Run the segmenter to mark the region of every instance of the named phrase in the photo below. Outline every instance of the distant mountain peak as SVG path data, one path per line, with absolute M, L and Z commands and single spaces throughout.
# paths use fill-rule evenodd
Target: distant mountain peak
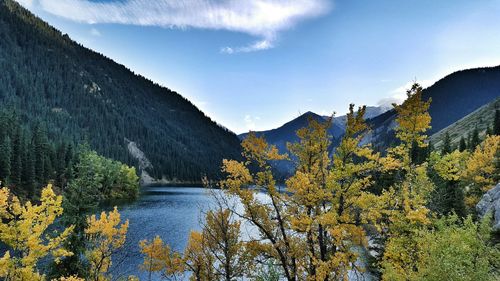
M 311 111 L 308 111 L 303 114 L 301 115 L 303 116 L 315 115 L 313 116 L 317 115 L 319 115 Z

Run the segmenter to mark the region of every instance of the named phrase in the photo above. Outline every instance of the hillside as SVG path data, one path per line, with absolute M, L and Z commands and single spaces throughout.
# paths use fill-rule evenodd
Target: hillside
M 213 178 L 218 175 L 222 158 L 239 158 L 239 140 L 236 135 L 217 124 L 179 94 L 132 72 L 125 67 L 100 54 L 79 45 L 11 0 L 0 0 L 0 96 L 1 110 L 15 112 L 22 123 L 31 126 L 38 123 L 45 127 L 51 140 L 68 140 L 75 143 L 87 142 L 102 155 L 134 165 L 139 165 L 127 148 L 130 139 L 140 149 L 152 164 L 145 169 L 156 178 L 176 179 L 183 181 L 198 181 L 203 173 Z
M 310 119 L 325 123 L 328 118 L 309 111 L 286 123 L 278 128 L 266 131 L 253 132 L 258 136 L 264 136 L 268 143 L 276 146 L 280 153 L 288 153 L 287 143 L 293 143 L 299 141 L 299 139 L 296 134 L 296 131 L 304 127 L 307 127 Z M 272 166 L 276 175 L 279 180 L 283 179 L 294 171 L 294 163 L 292 158 L 292 161 L 288 160 L 278 161 L 273 162 Z M 329 132 L 332 137 L 332 141 L 334 145 L 340 140 L 340 136 L 344 133 L 344 128 L 340 121 L 340 123 L 332 122 Z M 249 133 L 239 134 L 240 139 L 244 139 Z
M 257 136 L 264 136 L 267 142 L 276 146 L 281 153 L 288 153 L 287 143 L 292 143 L 300 141 L 296 134 L 296 131 L 303 127 L 307 127 L 311 119 L 316 121 L 325 122 L 330 117 L 326 116 L 322 116 L 309 111 L 286 123 L 278 128 L 266 131 L 261 131 L 255 132 Z M 338 145 L 345 130 L 346 116 L 342 115 L 334 118 L 332 124 L 329 129 L 329 133 L 332 137 L 332 145 L 329 150 L 331 151 Z M 295 170 L 293 161 L 278 161 L 272 164 L 279 178 L 284 178 Z M 385 111 L 384 107 L 367 107 L 366 114 L 368 118 L 376 116 Z M 249 133 L 239 134 L 240 139 L 244 139 Z
M 470 134 L 477 128 L 479 132 L 479 135 L 482 139 L 489 125 L 492 126 L 495 114 L 495 111 L 500 109 L 500 97 L 481 107 L 473 112 L 447 127 L 432 135 L 430 139 L 436 148 L 440 148 L 447 132 L 449 134 L 452 146 L 457 146 L 461 138 L 467 139 Z
M 311 119 L 323 122 L 329 118 L 329 116 L 322 116 L 309 111 L 275 129 L 264 131 L 259 131 L 255 132 L 258 136 L 263 135 L 270 144 L 274 144 L 283 153 L 287 152 L 286 145 L 289 141 L 292 143 L 298 141 L 298 137 L 296 135 L 296 131 L 301 128 L 308 126 L 309 119 Z M 345 131 L 346 115 L 342 115 L 334 118 L 331 126 L 329 132 L 333 139 L 334 143 L 339 140 Z M 386 107 L 380 107 L 370 106 L 366 108 L 365 118 L 372 118 L 381 114 L 388 110 Z M 244 139 L 248 133 L 239 134 L 240 139 Z
M 321 116 L 312 112 L 306 112 L 298 117 L 286 123 L 278 128 L 266 131 L 258 131 L 254 133 L 258 136 L 264 136 L 267 142 L 274 145 L 283 153 L 287 152 L 286 144 L 289 142 L 294 142 L 298 141 L 298 136 L 297 138 L 296 131 L 301 128 L 307 127 L 310 118 L 317 121 L 325 122 L 327 117 Z M 342 123 L 335 123 L 330 127 L 329 131 L 333 138 L 337 138 L 343 134 L 344 129 Z M 248 133 L 244 133 L 239 135 L 240 139 L 244 139 Z
M 500 66 L 495 67 L 480 68 L 464 70 L 453 73 L 445 77 L 438 81 L 433 85 L 423 90 L 423 99 L 433 98 L 429 111 L 432 118 L 431 128 L 427 134 L 431 135 L 443 129 L 491 101 L 500 96 Z M 395 123 L 396 114 L 394 110 L 391 110 L 368 121 L 368 122 L 373 131 L 366 141 L 372 142 L 376 147 L 381 148 L 385 147 L 395 141 L 393 130 Z

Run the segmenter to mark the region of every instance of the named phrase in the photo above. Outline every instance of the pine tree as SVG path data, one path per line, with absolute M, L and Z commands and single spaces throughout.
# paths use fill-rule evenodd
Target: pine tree
M 442 151 L 441 150 L 442 155 L 444 155 L 450 153 L 451 153 L 452 149 L 451 146 L 451 141 L 450 136 L 448 132 L 446 132 L 445 135 L 443 142 Z
M 35 158 L 33 146 L 31 145 L 31 141 L 29 141 L 29 138 L 25 138 L 22 143 L 22 165 L 21 184 L 24 190 L 24 192 L 28 197 L 32 197 L 35 192 Z
M 489 126 L 487 126 L 486 131 L 486 135 L 494 135 L 493 128 Z
M 0 144 L 0 181 L 5 182 L 7 182 L 10 176 L 11 172 L 11 141 L 10 139 L 7 135 Z
M 427 159 L 429 151 L 429 146 L 425 147 L 421 147 L 415 142 L 413 142 L 411 148 L 411 158 L 412 164 L 413 164 L 417 165 L 422 163 Z
M 463 136 L 462 136 L 459 143 L 459 148 L 458 148 L 460 152 L 462 152 L 466 150 L 467 149 L 467 145 L 465 140 Z
M 22 169 L 22 131 L 20 126 L 18 125 L 14 133 L 12 142 L 12 146 L 11 169 L 11 174 L 10 178 L 11 180 L 11 184 L 15 185 L 18 188 L 21 183 Z
M 433 205 L 433 209 L 442 215 L 448 215 L 453 212 L 461 217 L 465 217 L 466 213 L 466 207 L 464 203 L 464 191 L 460 183 L 463 171 L 465 170 L 467 159 L 469 154 L 466 152 L 461 152 L 457 150 L 447 154 L 441 155 L 433 153 L 431 157 L 431 162 L 432 172 L 438 177 L 434 177 L 434 181 L 437 186 L 433 196 L 431 196 L 431 205 Z
M 68 183 L 71 179 L 73 179 L 74 173 L 73 168 L 75 161 L 75 153 L 72 142 L 68 142 L 66 149 L 65 162 L 65 178 Z M 63 187 L 65 186 L 64 184 Z
M 62 260 L 61 264 L 56 271 L 54 277 L 58 277 L 62 275 L 71 275 L 75 274 L 80 275 L 89 269 L 82 259 L 85 248 L 86 237 L 85 236 L 85 229 L 88 227 L 86 215 L 96 208 L 98 203 L 101 199 L 99 194 L 101 186 L 100 180 L 102 179 L 101 172 L 95 169 L 98 165 L 97 158 L 90 158 L 95 155 L 90 153 L 87 146 L 82 145 L 79 156 L 80 160 L 75 166 L 76 172 L 80 175 L 65 186 L 64 193 L 63 207 L 65 211 L 62 218 L 62 222 L 66 226 L 74 225 L 74 230 L 68 239 L 67 248 L 76 254 Z
M 48 147 L 49 145 L 46 133 L 40 124 L 37 124 L 34 129 L 33 136 L 33 142 L 35 161 L 35 176 L 36 182 L 40 184 L 40 183 L 45 182 L 48 178 L 48 168 L 46 167 L 47 163 L 48 153 Z
M 469 144 L 469 148 L 471 151 L 475 151 L 474 150 L 481 142 L 479 135 L 479 131 L 477 126 L 476 126 L 472 133 L 471 137 L 470 138 Z
M 62 260 L 60 266 L 55 267 L 54 277 L 77 274 L 78 275 L 84 274 L 88 269 L 86 263 L 81 259 L 85 250 L 85 244 L 86 240 L 84 232 L 87 227 L 87 222 L 86 215 L 96 208 L 99 201 L 97 186 L 84 184 L 83 181 L 72 181 L 65 189 L 64 194 L 63 207 L 65 211 L 62 218 L 62 223 L 66 226 L 74 226 L 74 230 L 68 238 L 66 247 L 75 254 Z
M 500 135 L 500 110 L 498 109 L 496 109 L 495 114 L 493 126 L 493 134 L 498 135 Z

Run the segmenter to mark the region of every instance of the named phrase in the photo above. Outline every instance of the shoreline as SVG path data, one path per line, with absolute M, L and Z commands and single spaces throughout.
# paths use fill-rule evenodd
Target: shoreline
M 140 188 L 151 187 L 171 187 L 190 188 L 190 187 L 195 188 L 204 187 L 204 186 L 202 182 L 180 182 L 182 183 L 176 182 L 173 182 L 169 183 L 156 183 L 142 184 L 141 183 Z

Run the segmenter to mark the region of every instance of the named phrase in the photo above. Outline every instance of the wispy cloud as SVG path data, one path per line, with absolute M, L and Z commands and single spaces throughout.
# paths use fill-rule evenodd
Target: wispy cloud
M 100 37 L 101 35 L 100 31 L 95 28 L 91 28 L 90 33 L 92 36 Z
M 233 48 L 235 47 L 225 47 L 221 48 L 220 52 L 223 53 L 227 54 L 240 53 L 245 53 L 264 50 L 270 49 L 274 47 L 274 43 L 273 42 L 274 40 L 265 39 L 263 40 L 257 41 L 247 46 Z
M 181 29 L 190 28 L 233 31 L 248 34 L 257 38 L 256 42 L 242 47 L 222 47 L 220 52 L 230 54 L 240 52 L 249 52 L 269 49 L 273 47 L 279 33 L 291 28 L 301 21 L 309 18 L 313 18 L 327 13 L 331 7 L 331 0 L 221 0 L 217 1 L 209 0 L 115 0 L 106 1 L 76 0 L 18 0 L 23 4 L 31 7 L 40 8 L 49 13 L 75 21 L 89 24 L 100 23 L 111 23 L 147 26 L 159 26 L 167 28 L 177 28 Z

